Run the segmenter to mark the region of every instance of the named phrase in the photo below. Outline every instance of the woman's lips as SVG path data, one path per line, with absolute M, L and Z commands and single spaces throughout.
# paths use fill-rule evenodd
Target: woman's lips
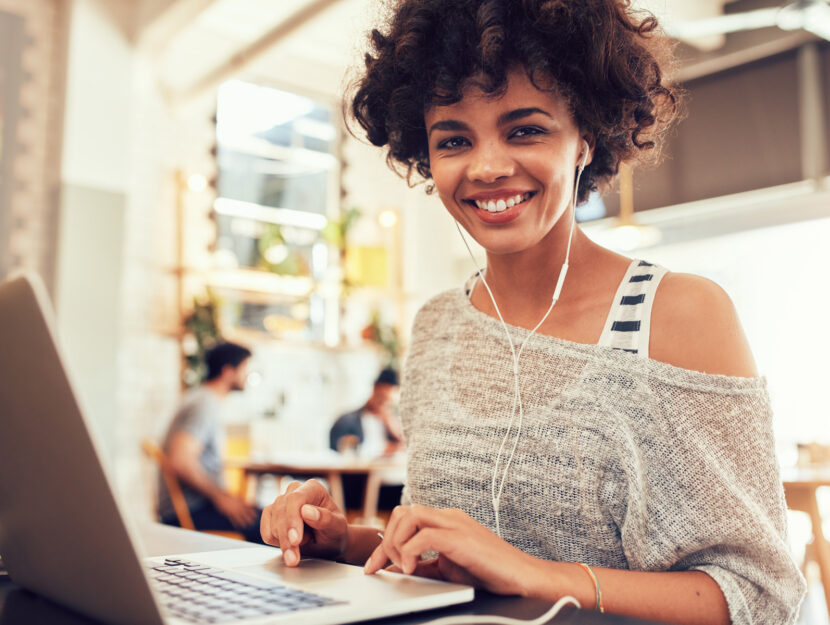
M 489 224 L 501 224 L 509 222 L 518 217 L 528 203 L 536 195 L 534 191 L 507 195 L 495 196 L 484 199 L 480 198 L 464 200 L 466 204 L 474 208 L 474 213 L 482 221 Z

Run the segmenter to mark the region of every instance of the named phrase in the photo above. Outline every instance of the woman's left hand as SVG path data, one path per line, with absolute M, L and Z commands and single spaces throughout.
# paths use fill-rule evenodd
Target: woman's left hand
M 449 581 L 471 585 L 499 594 L 526 595 L 534 573 L 534 558 L 511 545 L 462 511 L 454 509 L 438 509 L 415 505 L 396 507 L 392 513 L 382 541 L 366 562 L 365 571 L 369 575 L 385 567 L 389 560 L 404 573 L 440 578 Z M 421 554 L 431 550 L 439 552 L 438 559 L 421 563 Z

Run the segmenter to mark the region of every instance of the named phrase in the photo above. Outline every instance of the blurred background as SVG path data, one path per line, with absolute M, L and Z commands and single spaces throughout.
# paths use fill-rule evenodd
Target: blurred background
M 77 388 L 112 466 L 115 485 L 137 516 L 152 517 L 153 467 L 142 455 L 138 441 L 161 437 L 185 389 L 200 383 L 203 351 L 221 338 L 245 343 L 254 350 L 247 390 L 227 400 L 225 419 L 237 455 L 262 459 L 283 454 L 315 454 L 328 448 L 328 432 L 336 416 L 365 402 L 380 367 L 401 365 L 414 312 L 431 296 L 461 283 L 475 270 L 444 209 L 421 185 L 411 189 L 387 168 L 382 153 L 347 134 L 340 105 L 350 68 L 360 63 L 367 29 L 379 19 L 378 0 L 0 0 L 0 280 L 23 269 L 41 273 L 56 306 L 59 329 Z M 830 340 L 828 272 L 830 268 L 830 7 L 822 0 L 785 6 L 776 0 L 643 0 L 634 3 L 659 15 L 678 42 L 679 63 L 672 78 L 688 90 L 688 117 L 667 142 L 667 159 L 656 170 L 623 170 L 617 189 L 582 206 L 577 216 L 590 236 L 619 251 L 715 280 L 731 293 L 772 396 L 779 458 L 785 467 L 817 466 L 830 439 Z M 801 622 L 828 623 L 819 565 L 830 574 L 830 552 L 815 541 L 821 516 L 792 513 L 793 550 L 813 583 Z

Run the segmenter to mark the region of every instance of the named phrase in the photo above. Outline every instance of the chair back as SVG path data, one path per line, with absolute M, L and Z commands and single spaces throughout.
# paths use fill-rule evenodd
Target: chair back
M 189 510 L 177 477 L 171 466 L 169 461 L 166 455 L 162 449 L 155 441 L 148 439 L 144 439 L 141 443 L 142 450 L 148 457 L 155 461 L 159 468 L 177 517 L 180 527 L 191 530 L 195 529 Z

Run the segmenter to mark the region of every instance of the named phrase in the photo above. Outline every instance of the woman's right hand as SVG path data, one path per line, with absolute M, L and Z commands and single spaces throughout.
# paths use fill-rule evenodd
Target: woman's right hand
M 348 525 L 344 514 L 335 504 L 326 488 L 316 480 L 310 480 L 304 483 L 294 481 L 287 487 L 286 492 L 264 509 L 261 519 L 261 535 L 265 543 L 282 548 L 284 563 L 289 567 L 298 566 L 301 555 L 331 559 L 336 559 L 342 556 L 348 545 Z

